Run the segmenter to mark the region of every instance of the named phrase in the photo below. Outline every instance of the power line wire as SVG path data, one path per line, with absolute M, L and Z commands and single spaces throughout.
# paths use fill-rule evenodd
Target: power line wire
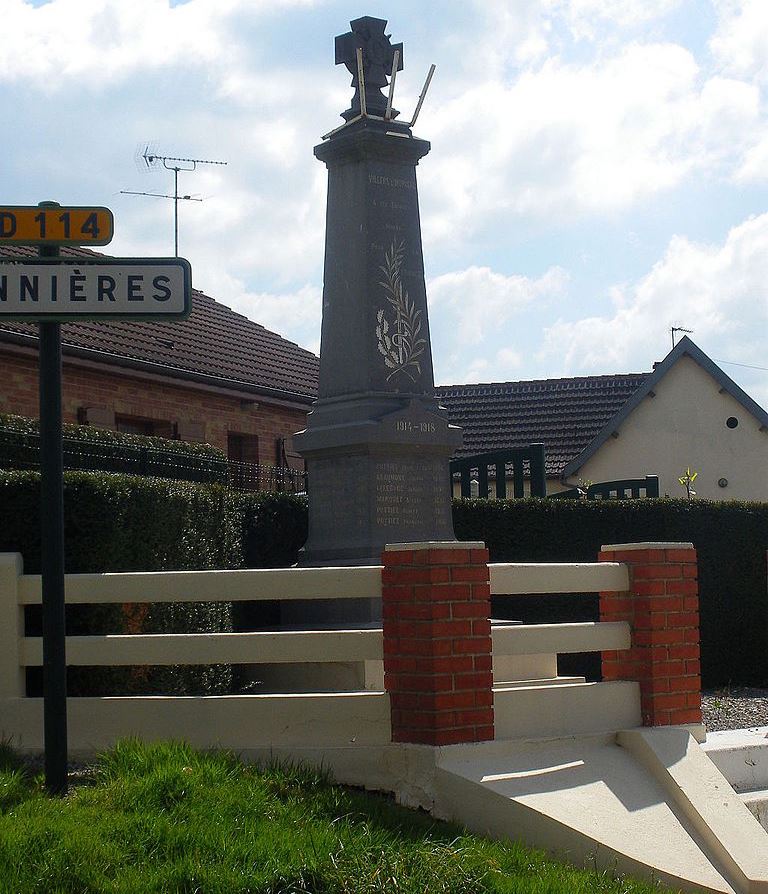
M 728 365 L 734 365 L 740 367 L 751 369 L 764 371 L 768 371 L 768 367 L 764 367 L 752 365 L 730 361 L 719 360 L 713 358 L 715 363 L 720 363 Z

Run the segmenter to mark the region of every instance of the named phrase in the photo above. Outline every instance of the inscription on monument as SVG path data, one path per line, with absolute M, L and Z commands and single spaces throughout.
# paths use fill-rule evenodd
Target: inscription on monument
M 406 179 L 370 173 L 368 179 L 368 183 L 384 186 L 388 188 L 397 188 L 415 190 L 415 182 L 407 179 Z
M 447 508 L 450 504 L 446 498 L 448 483 L 444 463 L 398 458 L 397 461 L 379 461 L 374 466 L 375 486 L 375 523 L 385 528 L 402 528 L 408 530 L 418 529 L 422 526 L 425 515 L 436 518 L 441 524 L 448 520 Z

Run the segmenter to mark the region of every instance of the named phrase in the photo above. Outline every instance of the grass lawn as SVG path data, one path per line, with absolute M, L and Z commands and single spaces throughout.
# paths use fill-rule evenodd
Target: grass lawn
M 321 772 L 305 768 L 277 767 L 262 769 L 240 763 L 235 757 L 220 753 L 198 753 L 182 744 L 143 745 L 129 740 L 100 758 L 94 770 L 62 800 L 45 796 L 40 777 L 32 779 L 10 749 L 0 747 L 0 893 L 5 894 L 95 894 L 101 892 L 128 894 L 359 894 L 475 894 L 513 892 L 648 894 L 661 889 L 603 872 L 582 871 L 555 862 L 516 843 L 496 843 L 472 836 L 459 827 L 434 821 L 427 814 L 398 807 L 389 799 L 333 785 Z

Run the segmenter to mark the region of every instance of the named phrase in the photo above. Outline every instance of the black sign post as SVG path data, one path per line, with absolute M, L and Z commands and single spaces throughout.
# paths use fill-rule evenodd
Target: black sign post
M 67 790 L 67 699 L 65 637 L 64 522 L 63 509 L 63 473 L 60 322 L 40 321 L 39 326 L 39 391 L 41 470 L 41 562 L 42 584 L 45 781 L 48 792 L 54 795 L 65 795 Z M 58 245 L 42 245 L 39 249 L 40 258 L 58 257 L 60 252 Z M 58 203 L 40 203 L 40 207 L 56 207 Z
M 191 312 L 191 267 L 184 258 L 119 259 L 90 255 L 60 258 L 60 245 L 107 244 L 112 238 L 113 226 L 112 213 L 106 208 L 61 207 L 57 202 L 42 202 L 37 206 L 0 206 L 0 243 L 39 244 L 38 257 L 25 261 L 0 258 L 0 317 L 38 322 L 40 359 L 39 390 L 41 461 L 41 550 L 43 639 L 45 782 L 49 794 L 64 795 L 67 790 L 67 711 L 63 488 L 61 321 L 76 319 L 129 319 L 138 320 L 185 319 Z

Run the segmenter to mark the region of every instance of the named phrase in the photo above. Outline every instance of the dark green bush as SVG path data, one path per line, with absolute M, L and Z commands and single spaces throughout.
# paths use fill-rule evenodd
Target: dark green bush
M 512 501 L 455 500 L 453 515 L 458 539 L 486 541 L 493 561 L 594 561 L 602 544 L 641 541 L 691 541 L 697 549 L 699 561 L 703 675 L 706 686 L 768 682 L 768 594 L 765 551 L 768 546 L 768 504 L 694 500 L 562 501 L 528 499 Z M 249 567 L 286 567 L 295 563 L 307 532 L 307 499 L 284 493 L 238 493 L 220 486 L 112 474 L 71 472 L 65 475 L 66 568 L 67 572 L 177 570 Z M 0 551 L 22 553 L 27 573 L 39 573 L 39 475 L 35 472 L 0 472 Z M 147 632 L 231 629 L 231 607 L 185 604 L 154 607 L 140 622 Z M 162 691 L 222 691 L 229 683 L 229 668 L 172 670 L 155 670 Z M 67 622 L 74 634 L 98 628 L 117 630 L 138 622 L 128 609 L 88 607 L 87 613 L 71 612 Z M 267 616 L 264 604 L 246 623 L 260 624 Z
M 226 483 L 228 474 L 226 455 L 220 450 L 210 445 L 156 437 L 127 434 L 91 426 L 63 424 L 63 448 L 65 468 L 75 470 L 99 470 L 212 483 Z M 7 414 L 0 414 L 0 468 L 13 469 L 38 469 L 40 460 L 38 420 Z
M 241 567 L 243 563 L 242 540 L 243 506 L 239 495 L 218 485 L 198 485 L 187 482 L 104 473 L 65 472 L 64 500 L 66 573 L 171 570 L 198 570 Z M 231 605 L 184 603 L 152 605 L 148 610 L 131 606 L 93 606 L 68 608 L 67 623 L 71 634 L 118 632 L 207 632 L 231 630 Z M 213 668 L 156 668 L 138 671 L 119 668 L 70 668 L 69 679 L 72 694 L 99 694 L 142 691 L 210 694 L 229 691 L 232 671 L 224 665 Z M 26 573 L 40 573 L 39 501 L 41 480 L 37 472 L 0 471 L 0 552 L 21 552 Z M 39 612 L 29 612 L 29 633 L 39 632 Z
M 243 555 L 245 567 L 260 568 L 289 567 L 297 562 L 299 551 L 307 537 L 308 518 L 306 497 L 285 493 L 250 493 L 242 495 L 244 527 Z
M 762 684 L 768 682 L 768 599 L 765 552 L 768 547 L 768 503 L 667 500 L 591 501 L 525 499 L 513 501 L 454 500 L 454 525 L 458 539 L 486 541 L 492 561 L 594 561 L 602 544 L 644 541 L 691 541 L 698 550 L 703 684 L 710 687 L 738 683 Z

